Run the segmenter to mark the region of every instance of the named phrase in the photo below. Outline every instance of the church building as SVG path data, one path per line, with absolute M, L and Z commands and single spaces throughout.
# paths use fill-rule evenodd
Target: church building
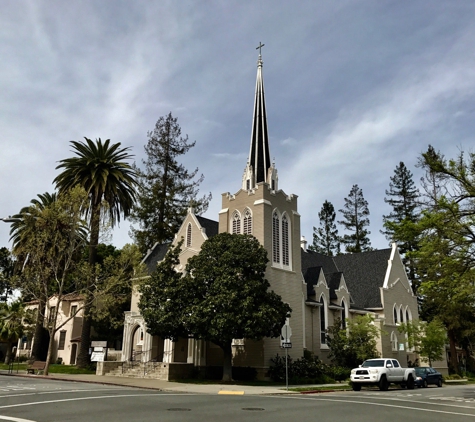
M 287 193 L 280 189 L 277 169 L 271 160 L 264 90 L 262 57 L 259 53 L 252 130 L 249 155 L 240 186 L 236 186 L 236 193 L 222 193 L 222 205 L 217 222 L 197 215 L 190 209 L 172 244 L 184 239 L 178 271 L 183 270 L 188 259 L 199 252 L 202 244 L 209 238 L 221 232 L 250 234 L 256 237 L 267 251 L 269 259 L 266 275 L 272 288 L 293 310 L 286 324 L 290 327 L 292 348 L 287 350 L 293 359 L 301 358 L 306 349 L 329 364 L 325 331 L 337 319 L 348 320 L 358 315 L 371 314 L 382 333 L 378 341 L 379 352 L 386 357 L 399 359 L 404 366 L 409 358 L 414 361 L 414 352 L 409 349 L 406 338 L 398 330 L 398 324 L 418 318 L 417 298 L 413 293 L 396 245 L 387 249 L 331 257 L 307 250 L 305 241 L 300 232 L 300 217 L 296 195 Z M 183 338 L 175 342 L 147 334 L 147 327 L 138 307 L 140 296 L 136 291 L 132 298 L 130 311 L 126 312 L 122 350 L 123 374 L 127 369 L 127 361 L 144 366 L 141 373 L 157 378 L 170 379 L 184 376 L 190 368 L 202 368 L 222 366 L 222 350 L 210 342 L 192 338 Z M 285 353 L 281 338 L 266 338 L 261 341 L 235 340 L 233 344 L 233 366 L 254 367 L 260 378 L 265 378 L 272 358 Z M 168 250 L 169 244 L 156 244 L 143 260 L 152 273 Z M 108 373 L 105 365 L 102 373 Z

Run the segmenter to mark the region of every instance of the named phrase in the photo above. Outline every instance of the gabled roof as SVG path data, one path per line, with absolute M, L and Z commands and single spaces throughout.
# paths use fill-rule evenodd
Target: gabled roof
M 353 299 L 355 306 L 366 308 L 375 308 L 382 307 L 380 289 L 384 283 L 386 273 L 388 269 L 388 264 L 391 254 L 391 248 L 360 253 L 340 255 L 333 258 L 338 268 L 343 272 L 347 286 Z
M 145 257 L 142 262 L 146 265 L 148 273 L 151 274 L 156 268 L 158 263 L 164 258 L 167 251 L 171 243 L 166 243 L 160 244 L 156 243 L 154 246 Z
M 201 227 L 205 229 L 205 233 L 208 238 L 210 238 L 218 234 L 219 230 L 219 223 L 216 221 L 212 220 L 199 216 L 195 215 L 196 218 L 201 226 Z
M 307 283 L 307 292 L 313 291 L 313 286 L 318 280 L 312 281 L 312 271 L 309 269 L 320 267 L 322 268 L 330 290 L 330 299 L 336 299 L 335 291 L 339 288 L 342 275 L 343 275 L 352 300 L 352 308 L 359 309 L 377 308 L 382 306 L 381 300 L 380 289 L 383 286 L 392 249 L 391 248 L 374 251 L 359 253 L 341 255 L 332 257 L 308 250 L 301 252 L 302 267 L 302 271 L 304 278 Z M 310 291 L 308 284 L 312 285 Z

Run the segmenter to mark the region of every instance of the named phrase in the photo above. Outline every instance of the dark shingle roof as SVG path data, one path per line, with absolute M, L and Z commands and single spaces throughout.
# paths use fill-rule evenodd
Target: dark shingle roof
M 206 235 L 209 239 L 210 238 L 218 234 L 219 227 L 219 223 L 216 221 L 205 218 L 200 216 L 196 216 L 197 219 L 200 224 L 205 230 Z
M 339 269 L 343 272 L 347 286 L 356 307 L 371 308 L 377 308 L 382 306 L 381 300 L 380 289 L 383 285 L 391 253 L 391 248 L 368 252 L 342 255 L 333 258 Z
M 306 269 L 306 270 L 303 274 L 305 281 L 307 285 L 307 298 L 308 296 L 312 296 L 315 294 L 314 290 L 314 286 L 318 283 L 318 279 L 320 272 L 322 269 L 322 267 L 310 267 Z
M 167 251 L 171 243 L 165 243 L 163 244 L 156 244 L 145 258 L 144 257 L 143 263 L 146 265 L 148 273 L 151 274 L 156 268 L 158 263 L 164 258 Z
M 328 286 L 330 289 L 330 299 L 332 300 L 336 300 L 337 296 L 335 292 L 340 286 L 340 285 L 342 274 L 341 272 L 337 272 L 335 273 L 325 274 L 325 277 L 327 281 Z
M 380 289 L 383 285 L 391 253 L 391 248 L 368 252 L 342 255 L 332 257 L 308 250 L 301 252 L 302 262 L 302 272 L 307 283 L 307 292 L 313 291 L 313 284 L 309 290 L 308 284 L 312 282 L 310 268 L 322 267 L 330 290 L 330 299 L 336 299 L 335 290 L 339 287 L 342 274 L 344 278 L 352 299 L 352 307 L 357 308 L 377 308 L 382 306 L 381 302 Z

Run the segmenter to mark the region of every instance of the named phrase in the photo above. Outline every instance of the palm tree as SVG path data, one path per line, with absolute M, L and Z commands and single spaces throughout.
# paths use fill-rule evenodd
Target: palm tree
M 10 304 L 2 304 L 0 311 L 0 338 L 7 342 L 7 351 L 4 363 L 9 364 L 12 357 L 12 348 L 22 336 L 24 331 L 23 326 L 24 307 L 21 301 L 16 301 Z
M 82 186 L 89 195 L 89 206 L 85 211 L 89 224 L 89 262 L 91 269 L 96 265 L 97 247 L 99 241 L 101 214 L 104 210 L 109 216 L 112 227 L 120 221 L 121 213 L 125 218 L 129 215 L 135 201 L 136 171 L 125 161 L 133 157 L 128 152 L 130 148 L 121 148 L 121 143 L 111 144 L 109 139 L 104 142 L 99 138 L 95 142 L 85 137 L 85 142 L 71 141 L 73 151 L 76 156 L 62 160 L 56 169 L 64 169 L 54 180 L 60 194 L 78 185 Z M 90 314 L 92 294 L 88 290 L 84 314 L 80 349 L 77 362 L 78 366 L 84 367 L 89 364 L 89 350 L 91 323 L 92 319 Z M 106 211 L 103 206 L 105 202 L 107 204 Z
M 57 198 L 56 193 L 50 193 L 46 192 L 43 194 L 38 194 L 37 197 L 31 200 L 30 205 L 22 208 L 19 213 L 11 217 L 10 239 L 12 242 L 12 252 L 17 256 L 17 263 L 22 269 L 26 264 L 29 257 L 21 252 L 33 230 L 35 230 L 35 222 L 41 212 L 56 202 Z M 32 346 L 31 357 L 32 360 L 45 360 L 48 340 L 44 326 L 44 320 L 47 298 L 42 289 L 39 289 L 36 299 L 38 300 L 38 311 L 36 315 L 35 328 L 33 337 L 34 341 Z

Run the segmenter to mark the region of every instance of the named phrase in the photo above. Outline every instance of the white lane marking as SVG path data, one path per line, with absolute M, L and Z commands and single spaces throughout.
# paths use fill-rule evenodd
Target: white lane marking
M 20 418 L 4 416 L 0 415 L 0 420 L 3 420 L 15 422 L 36 422 L 34 421 Z
M 438 413 L 454 415 L 466 416 L 475 417 L 475 414 L 469 414 L 454 412 L 431 409 L 426 409 L 414 407 L 404 406 L 399 406 L 391 404 L 377 403 L 370 402 L 366 401 L 346 400 L 319 398 L 307 397 L 309 398 L 297 397 L 278 397 L 282 398 L 304 400 L 327 401 L 336 402 L 350 403 L 366 405 L 371 405 L 385 407 L 389 407 L 403 409 L 419 411 L 433 413 Z M 463 406 L 449 405 L 445 405 L 447 406 L 465 408 L 469 409 L 473 409 L 473 407 Z M 267 396 L 270 397 L 276 397 L 274 396 Z M 434 402 L 430 404 L 435 404 Z
M 117 391 L 119 390 L 115 388 L 111 388 L 109 389 L 87 389 L 83 390 L 79 389 L 71 390 L 62 390 L 58 391 L 58 390 L 53 391 L 41 392 L 42 391 L 37 392 L 20 394 L 0 395 L 0 398 L 11 397 L 20 397 L 36 395 L 54 394 L 69 393 L 85 392 L 108 391 Z M 137 389 L 133 388 L 127 389 L 121 388 L 120 391 L 129 390 L 135 391 Z
M 76 401 L 86 400 L 107 399 L 115 398 L 132 397 L 157 396 L 169 397 L 172 396 L 183 396 L 185 395 L 190 396 L 201 395 L 199 394 L 185 394 L 181 393 L 177 394 L 165 394 L 154 393 L 150 394 L 132 394 L 128 395 L 126 394 L 122 395 L 110 396 L 84 397 L 55 400 L 42 401 L 38 402 L 24 403 L 9 405 L 0 406 L 0 409 L 38 405 L 56 403 Z

